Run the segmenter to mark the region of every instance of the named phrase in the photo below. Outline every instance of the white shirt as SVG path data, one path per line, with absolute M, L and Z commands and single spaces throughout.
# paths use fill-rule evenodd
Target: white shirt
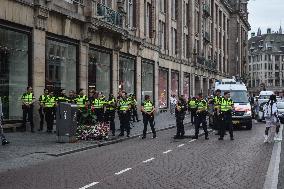
M 271 103 L 269 102 L 270 103 L 266 103 L 263 107 L 264 113 L 264 117 L 273 117 L 271 116 L 276 114 L 275 113 L 277 114 L 278 113 L 277 104 L 278 103 L 273 103 L 271 107 Z
M 170 103 L 172 104 L 176 104 L 177 103 L 177 99 L 174 97 L 170 97 Z

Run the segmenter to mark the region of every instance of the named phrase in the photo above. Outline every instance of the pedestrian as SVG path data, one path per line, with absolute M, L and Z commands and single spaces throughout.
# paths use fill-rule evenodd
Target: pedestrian
M 141 105 L 141 110 L 143 118 L 143 122 L 144 126 L 142 139 L 145 139 L 146 137 L 148 122 L 150 125 L 150 126 L 153 136 L 153 138 L 156 138 L 156 135 L 154 119 L 155 108 L 153 102 L 151 102 L 150 97 L 149 95 L 145 95 L 144 100 L 144 101 Z
M 94 112 L 96 116 L 98 122 L 103 122 L 104 120 L 104 107 L 105 101 L 103 95 L 100 93 L 98 93 L 94 96 L 93 105 Z
M 27 91 L 23 94 L 21 98 L 22 100 L 23 119 L 23 121 L 21 129 L 22 131 L 26 131 L 26 125 L 27 117 L 28 115 L 28 120 L 30 123 L 31 128 L 31 132 L 34 133 L 33 113 L 33 107 L 35 100 L 34 93 L 33 95 L 33 90 L 31 86 L 28 86 L 27 89 Z
M 181 139 L 183 138 L 185 133 L 184 129 L 184 125 L 183 121 L 184 121 L 187 108 L 186 102 L 183 96 L 181 96 L 180 98 L 179 96 L 178 104 L 177 102 L 175 110 L 176 122 L 177 132 L 175 136 L 174 135 L 174 139 Z
M 39 127 L 38 131 L 42 131 L 43 130 L 44 120 L 44 106 L 45 108 L 44 104 L 49 95 L 49 93 L 48 89 L 44 89 L 44 92 L 41 96 L 40 94 L 39 101 L 39 107 L 40 105 L 38 112 L 39 110 L 40 120 L 40 129 Z
M 215 95 L 213 99 L 214 108 L 213 117 L 213 128 L 217 130 L 217 131 L 216 135 L 220 135 L 220 130 L 221 118 L 221 114 L 220 110 L 221 106 L 220 108 L 222 98 L 221 95 L 221 91 L 222 90 L 218 89 L 215 91 Z
M 176 96 L 175 95 L 171 95 L 170 100 L 170 113 L 173 114 L 175 113 L 175 109 L 177 102 Z
M 269 133 L 270 128 L 275 127 L 276 127 L 276 134 L 274 139 L 277 140 L 278 140 L 279 136 L 279 131 L 280 127 L 278 115 L 277 102 L 276 95 L 271 95 L 268 102 L 263 106 L 265 120 L 266 122 L 265 137 L 264 135 L 265 140 L 264 141 L 265 143 L 270 142 L 271 142 L 271 140 L 268 135 Z
M 259 112 L 259 103 L 258 98 L 256 98 L 254 104 L 254 113 L 255 123 L 257 123 L 258 116 Z
M 195 124 L 196 115 L 197 107 L 197 101 L 195 97 L 192 97 L 190 101 L 189 102 L 189 109 L 191 116 L 191 123 L 194 124 Z
M 207 140 L 209 139 L 208 135 L 207 124 L 206 118 L 207 114 L 207 103 L 203 98 L 202 93 L 199 93 L 198 96 L 197 109 L 196 113 L 195 128 L 195 137 L 194 135 L 193 139 L 198 139 L 200 125 L 202 124 L 203 129 L 205 134 L 205 139 Z
M 128 132 L 127 133 L 127 137 L 129 137 L 130 133 L 130 114 L 129 112 L 131 107 L 130 103 L 131 102 L 127 100 L 127 93 L 124 91 L 122 91 L 121 95 L 122 95 L 119 101 L 118 106 L 120 117 L 120 123 L 121 129 L 120 127 L 120 132 L 119 136 L 124 136 L 124 131 Z
M 106 105 L 105 120 L 106 122 L 107 120 L 110 124 L 110 129 L 112 132 L 112 136 L 115 136 L 115 114 L 116 104 L 116 100 L 113 94 L 109 94 L 109 97 L 105 104 Z
M 132 119 L 134 123 L 135 121 L 138 122 L 140 121 L 138 118 L 137 106 L 137 102 L 136 98 L 134 94 L 132 94 L 131 97 L 131 103 L 132 115 Z
M 78 92 L 78 94 L 75 100 L 76 103 L 78 108 L 78 119 L 79 123 L 82 123 L 83 119 L 83 112 L 86 111 L 86 106 L 88 99 L 86 95 L 84 94 L 84 90 L 82 89 L 81 88 Z
M 224 92 L 224 96 L 221 100 L 220 108 L 221 112 L 221 114 L 220 135 L 219 140 L 223 140 L 225 133 L 226 129 L 230 130 L 229 131 L 231 141 L 232 140 L 234 140 L 233 131 L 232 114 L 233 109 L 234 111 L 234 103 L 232 99 L 230 97 L 230 93 L 231 92 L 228 91 Z
M 2 145 L 5 145 L 11 143 L 8 141 L 7 140 L 4 134 L 3 127 L 3 116 L 2 101 L 0 96 L 0 136 L 2 143 Z
M 53 91 L 50 91 L 49 95 L 44 102 L 44 108 L 45 116 L 47 127 L 47 133 L 52 133 L 53 129 L 54 120 L 55 116 L 56 104 L 57 106 L 56 98 Z

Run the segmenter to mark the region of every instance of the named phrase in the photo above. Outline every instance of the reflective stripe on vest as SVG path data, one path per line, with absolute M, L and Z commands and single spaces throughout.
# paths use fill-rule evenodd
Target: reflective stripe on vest
M 217 96 L 215 96 L 214 99 L 214 107 L 216 108 L 220 107 L 222 98 Z
M 227 99 L 227 100 L 224 98 L 222 98 L 221 103 L 221 110 L 222 112 L 226 112 L 232 110 L 233 101 L 231 99 Z
M 128 110 L 129 106 L 129 101 L 125 100 L 121 100 L 120 103 L 120 109 L 121 111 L 125 111 Z
M 24 103 L 28 103 L 28 104 L 32 103 L 32 102 L 34 98 L 33 93 L 27 94 L 26 92 L 24 95 L 23 93 L 22 99 Z
M 81 96 L 77 97 L 76 102 L 77 100 L 77 106 L 80 108 L 84 108 L 85 106 L 86 98 L 85 94 L 84 96 Z
M 45 106 L 46 108 L 50 108 L 55 107 L 55 101 L 56 103 L 55 97 L 48 97 L 45 102 Z
M 196 108 L 197 106 L 196 101 L 195 100 L 191 100 L 189 103 L 190 108 Z
M 152 102 L 150 101 L 146 101 L 148 102 L 144 102 L 144 110 L 147 112 L 151 112 L 153 109 L 154 108 Z
M 207 109 L 207 102 L 204 100 L 200 100 L 202 101 L 198 102 L 197 106 L 198 110 L 202 111 L 206 111 Z
M 94 99 L 93 104 L 95 109 L 99 109 L 103 108 L 104 102 L 103 100 L 99 99 Z
M 41 95 L 39 99 L 40 102 L 42 103 L 50 96 L 46 95 Z
M 106 102 L 107 106 L 107 108 L 105 109 L 110 110 L 114 110 L 115 109 L 115 105 L 112 105 L 115 103 L 115 99 L 113 97 L 113 99 Z

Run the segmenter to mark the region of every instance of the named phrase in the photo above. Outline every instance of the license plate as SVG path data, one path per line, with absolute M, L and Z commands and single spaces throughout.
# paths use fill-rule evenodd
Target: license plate
M 241 122 L 237 121 L 232 121 L 233 124 L 239 124 Z

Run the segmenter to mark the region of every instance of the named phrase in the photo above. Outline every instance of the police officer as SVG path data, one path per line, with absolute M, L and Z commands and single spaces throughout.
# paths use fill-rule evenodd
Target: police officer
M 76 95 L 74 91 L 75 90 L 70 90 L 69 92 L 68 103 L 75 104 L 76 104 Z
M 103 122 L 104 120 L 104 106 L 105 102 L 104 97 L 101 93 L 98 93 L 94 98 L 93 102 L 93 106 L 96 117 L 98 122 Z
M 109 121 L 110 123 L 110 130 L 112 131 L 112 135 L 115 136 L 115 121 L 114 123 L 115 116 L 116 102 L 115 98 L 113 94 L 109 94 L 109 98 L 105 103 L 106 110 L 105 115 L 105 121 Z
M 66 94 L 66 90 L 65 89 L 61 89 L 60 92 L 60 93 L 57 98 L 57 102 L 59 103 L 60 102 L 69 102 L 69 100 Z
M 176 105 L 175 112 L 176 120 L 177 132 L 175 136 L 174 135 L 174 139 L 181 139 L 183 138 L 185 133 L 184 128 L 183 120 L 184 120 L 187 108 L 186 103 L 186 102 L 183 96 L 180 96 L 177 104 Z
M 233 131 L 232 116 L 232 112 L 234 107 L 234 103 L 232 99 L 230 99 L 230 91 L 229 93 L 228 91 L 224 93 L 224 97 L 221 100 L 221 119 L 222 119 L 221 123 L 220 132 L 220 136 L 219 140 L 223 140 L 226 128 L 228 128 L 231 140 L 234 140 Z
M 155 126 L 154 121 L 154 116 L 155 108 L 153 103 L 151 102 L 150 97 L 149 95 L 145 95 L 144 100 L 145 100 L 141 105 L 141 111 L 142 113 L 144 126 L 142 139 L 145 139 L 146 137 L 147 129 L 148 121 L 149 123 L 152 131 L 153 137 L 154 138 L 156 138 L 156 132 L 154 126 Z
M 131 101 L 132 116 L 132 118 L 133 122 L 135 122 L 135 118 L 137 122 L 141 121 L 138 119 L 137 104 L 137 101 L 135 95 L 133 95 L 135 94 L 131 95 L 130 101 Z
M 55 115 L 55 109 L 57 104 L 56 103 L 56 96 L 55 98 L 54 94 L 52 90 L 49 94 L 49 95 L 44 102 L 44 107 L 45 117 L 47 125 L 47 132 L 50 133 L 52 132 L 53 128 L 54 119 Z
M 75 100 L 76 103 L 79 111 L 78 113 L 78 117 L 79 123 L 82 123 L 83 117 L 82 118 L 82 114 L 86 109 L 86 104 L 88 100 L 86 95 L 84 94 L 84 90 L 82 89 L 81 88 L 78 92 L 78 94 Z
M 44 104 L 49 95 L 49 93 L 48 89 L 44 89 L 44 94 L 40 95 L 39 99 L 39 103 L 40 109 L 39 107 L 40 122 L 40 129 L 39 127 L 38 131 L 42 131 L 43 130 L 44 118 L 44 106 L 45 108 Z
M 122 95 L 119 101 L 118 106 L 120 117 L 120 127 L 121 125 L 120 132 L 119 136 L 124 136 L 124 132 L 126 129 L 127 135 L 128 138 L 130 134 L 130 112 L 129 112 L 131 107 L 130 103 L 131 102 L 127 100 L 127 95 L 125 91 L 122 91 L 121 95 Z
M 32 134 L 34 131 L 33 114 L 33 106 L 35 98 L 32 91 L 33 90 L 31 86 L 29 86 L 28 88 L 27 86 L 27 91 L 23 94 L 21 100 L 22 98 L 22 105 L 23 115 L 23 119 L 22 128 L 21 126 L 22 131 L 26 131 L 26 122 L 27 116 L 30 123 L 31 129 Z
M 217 135 L 220 135 L 220 130 L 221 118 L 220 111 L 221 99 L 222 99 L 221 95 L 221 91 L 222 90 L 218 89 L 215 91 L 215 95 L 213 99 L 214 108 L 213 117 L 213 128 L 219 131 L 215 134 Z
M 189 102 L 189 109 L 191 116 L 191 123 L 194 124 L 195 124 L 196 115 L 197 107 L 197 101 L 195 97 L 192 97 Z
M 206 118 L 207 112 L 207 103 L 203 98 L 202 93 L 199 93 L 198 96 L 197 109 L 196 113 L 195 128 L 195 136 L 192 138 L 197 139 L 198 139 L 199 130 L 200 126 L 201 123 L 205 134 L 205 139 L 207 140 L 209 139 L 208 134 Z

